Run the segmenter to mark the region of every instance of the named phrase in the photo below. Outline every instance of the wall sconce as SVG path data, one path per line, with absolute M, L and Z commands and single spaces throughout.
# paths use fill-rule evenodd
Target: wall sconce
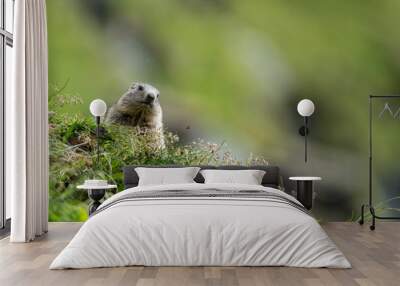
M 103 100 L 99 99 L 94 99 L 90 104 L 90 110 L 91 114 L 95 117 L 96 121 L 96 135 L 97 155 L 97 164 L 99 164 L 100 150 L 99 146 L 100 128 L 100 117 L 105 115 L 105 114 L 107 110 L 107 106 L 105 102 Z
M 315 108 L 314 104 L 311 100 L 307 99 L 304 99 L 299 102 L 297 106 L 297 110 L 300 115 L 304 117 L 304 126 L 300 127 L 299 132 L 299 134 L 305 138 L 305 162 L 307 162 L 307 137 L 309 133 L 308 123 L 309 119 L 309 118 L 314 112 Z

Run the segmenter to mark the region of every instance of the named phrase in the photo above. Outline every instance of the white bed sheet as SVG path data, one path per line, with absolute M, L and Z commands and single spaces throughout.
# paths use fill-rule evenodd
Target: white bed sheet
M 350 263 L 327 235 L 314 218 L 290 205 L 260 199 L 212 198 L 202 198 L 166 199 L 133 200 L 126 201 L 110 206 L 89 219 L 84 224 L 72 240 L 51 264 L 50 269 L 108 267 L 135 265 L 156 266 L 280 266 L 350 268 Z M 283 196 L 295 202 L 294 198 L 276 189 L 253 185 L 209 184 L 192 184 L 135 187 L 116 194 L 101 205 L 100 210 L 120 197 L 131 192 L 174 190 L 203 190 L 209 188 L 230 191 L 235 190 L 259 190 Z

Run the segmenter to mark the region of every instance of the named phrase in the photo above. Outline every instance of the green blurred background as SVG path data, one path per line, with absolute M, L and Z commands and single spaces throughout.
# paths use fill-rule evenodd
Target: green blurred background
M 317 196 L 313 212 L 322 219 L 331 220 L 350 219 L 359 209 L 359 205 L 367 199 L 368 175 L 368 94 L 395 94 L 398 90 L 400 79 L 400 20 L 398 16 L 400 1 L 335 1 L 193 0 L 52 0 L 47 2 L 49 43 L 49 84 L 62 85 L 69 79 L 66 92 L 83 97 L 84 105 L 63 108 L 63 112 L 87 115 L 90 101 L 102 97 L 110 106 L 124 92 L 132 81 L 140 81 L 152 84 L 160 90 L 165 125 L 170 131 L 177 132 L 184 143 L 199 138 L 216 142 L 226 141 L 239 157 L 248 157 L 249 153 L 262 155 L 272 164 L 280 165 L 285 177 L 296 175 L 314 175 L 323 177 L 323 181 L 316 186 Z M 378 123 L 379 127 L 374 135 L 376 153 L 374 183 L 377 202 L 396 196 L 400 185 L 398 177 L 398 121 L 387 118 Z M 302 121 L 296 110 L 297 101 L 307 97 L 315 102 L 316 110 L 311 119 L 310 161 L 304 164 L 303 138 L 297 134 Z M 295 186 L 286 180 L 286 191 L 294 190 Z M 377 101 L 377 113 L 384 104 Z M 398 110 L 400 100 L 391 104 Z

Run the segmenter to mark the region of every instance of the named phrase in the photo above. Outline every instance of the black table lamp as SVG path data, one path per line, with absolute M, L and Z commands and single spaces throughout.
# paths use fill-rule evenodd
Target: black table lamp
M 304 99 L 299 102 L 297 106 L 297 110 L 300 115 L 304 117 L 304 126 L 300 127 L 299 132 L 299 134 L 305 138 L 305 162 L 307 162 L 307 137 L 309 133 L 308 122 L 309 122 L 309 118 L 314 112 L 315 108 L 314 104 L 311 100 L 307 99 Z
M 99 164 L 100 150 L 99 146 L 100 128 L 100 117 L 105 115 L 105 114 L 107 110 L 107 106 L 105 102 L 100 99 L 96 99 L 91 102 L 90 106 L 90 110 L 91 114 L 95 117 L 96 121 L 96 135 L 97 155 L 97 164 Z

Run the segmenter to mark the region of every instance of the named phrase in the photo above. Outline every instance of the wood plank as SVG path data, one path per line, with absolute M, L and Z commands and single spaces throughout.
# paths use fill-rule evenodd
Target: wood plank
M 327 223 L 322 226 L 332 239 L 345 254 L 352 264 L 353 269 L 316 269 L 281 267 L 145 267 L 141 266 L 75 270 L 62 270 L 52 271 L 48 269 L 50 263 L 80 228 L 81 223 L 50 223 L 50 229 L 48 234 L 31 243 L 25 244 L 10 244 L 7 238 L 0 241 L 0 285 L 5 286 L 30 285 L 64 285 L 68 286 L 81 285 L 89 286 L 94 285 L 179 286 L 183 285 L 206 286 L 226 285 L 233 286 L 302 285 L 306 286 L 333 285 L 365 286 L 398 285 L 398 273 L 400 273 L 400 224 L 393 222 L 379 222 L 375 232 L 369 231 L 368 226 L 360 226 L 355 223 L 340 222 L 336 223 Z

